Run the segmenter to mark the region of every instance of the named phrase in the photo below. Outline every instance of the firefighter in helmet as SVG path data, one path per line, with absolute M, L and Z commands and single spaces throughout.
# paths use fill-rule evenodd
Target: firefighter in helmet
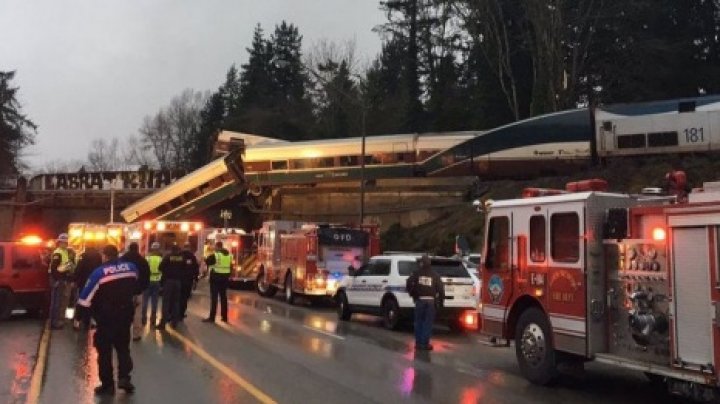
M 52 329 L 62 329 L 64 326 L 64 319 L 69 297 L 70 289 L 70 284 L 74 272 L 75 262 L 75 253 L 72 249 L 68 248 L 68 233 L 61 233 L 56 240 L 56 247 L 51 255 L 49 268 L 51 291 L 50 318 Z

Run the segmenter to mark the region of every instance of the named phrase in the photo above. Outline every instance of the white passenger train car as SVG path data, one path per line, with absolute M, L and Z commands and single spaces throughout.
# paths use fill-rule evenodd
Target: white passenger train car
M 720 96 L 710 96 L 631 104 L 618 104 L 595 108 L 594 113 L 598 155 L 603 157 L 692 152 L 703 152 L 720 150 Z

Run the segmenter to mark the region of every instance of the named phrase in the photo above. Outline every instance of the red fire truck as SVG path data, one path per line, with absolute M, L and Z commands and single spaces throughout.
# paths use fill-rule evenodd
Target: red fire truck
M 552 195 L 540 190 L 524 192 L 525 198 L 486 203 L 486 244 L 482 274 L 485 291 L 482 295 L 483 332 L 491 336 L 514 340 L 520 369 L 524 376 L 534 383 L 547 384 L 558 378 L 557 364 L 569 361 L 578 363 L 593 360 L 645 372 L 651 380 L 667 383 L 670 391 L 703 400 L 717 398 L 717 389 L 720 384 L 720 213 L 720 183 L 707 183 L 703 189 L 691 193 L 686 204 L 684 197 L 635 196 L 605 192 L 606 183 L 594 179 L 567 188 L 573 191 Z
M 264 223 L 258 234 L 258 273 L 256 287 L 261 296 L 272 296 L 280 289 L 284 290 L 286 302 L 292 304 L 298 295 L 317 298 L 333 297 L 341 279 L 348 274 L 348 266 L 358 268 L 362 262 L 379 253 L 379 239 L 377 226 L 369 225 L 354 227 L 319 224 L 306 224 L 290 221 L 270 221 Z

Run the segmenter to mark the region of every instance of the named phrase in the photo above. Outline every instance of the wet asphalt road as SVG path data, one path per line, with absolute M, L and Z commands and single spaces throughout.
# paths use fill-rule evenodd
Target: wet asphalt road
M 27 397 L 32 371 L 36 360 L 38 345 L 44 321 L 23 316 L 19 316 L 5 322 L 0 322 L 0 403 L 24 403 Z
M 199 321 L 206 313 L 208 303 L 205 291 L 200 289 L 191 300 L 188 319 L 173 332 L 161 332 L 147 328 L 142 342 L 131 344 L 135 366 L 132 379 L 138 389 L 133 396 L 119 392 L 115 397 L 100 400 L 93 396 L 92 389 L 97 383 L 96 357 L 86 335 L 67 329 L 52 334 L 45 379 L 40 399 L 44 403 L 89 403 L 96 402 L 151 403 L 236 403 L 240 402 L 329 403 L 411 402 L 424 403 L 602 403 L 674 402 L 672 398 L 646 381 L 643 375 L 590 363 L 583 374 L 566 375 L 557 387 L 547 388 L 530 385 L 518 373 L 513 349 L 483 345 L 476 334 L 458 335 L 438 326 L 434 341 L 435 351 L 427 354 L 414 353 L 411 329 L 393 333 L 382 329 L 378 319 L 370 316 L 354 316 L 350 323 L 338 323 L 332 307 L 289 306 L 277 299 L 264 299 L 251 292 L 231 292 L 230 323 L 210 325 Z M 17 386 L 0 391 L 0 401 L 13 402 L 15 396 L 20 397 L 29 377 L 28 359 L 35 354 L 41 323 L 26 319 L 0 324 L 0 358 L 4 362 L 2 386 Z M 11 329 L 13 337 L 7 339 L 6 329 Z

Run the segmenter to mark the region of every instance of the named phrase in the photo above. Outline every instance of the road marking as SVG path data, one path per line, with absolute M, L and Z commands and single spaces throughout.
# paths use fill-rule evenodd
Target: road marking
M 327 336 L 342 340 L 345 340 L 345 337 L 337 335 L 332 333 L 317 329 L 317 328 L 306 325 L 303 325 L 303 327 L 309 330 L 311 330 Z
M 263 404 L 277 404 L 277 402 L 252 384 L 240 376 L 226 365 L 222 363 L 200 347 L 171 328 L 166 329 L 167 333 L 182 342 L 196 354 L 232 380 L 241 387 L 247 391 Z
M 34 404 L 38 403 L 41 392 L 42 385 L 47 359 L 51 331 L 50 330 L 50 320 L 47 319 L 40 342 L 36 362 L 31 379 L 30 387 L 28 393 L 26 402 L 29 404 Z

